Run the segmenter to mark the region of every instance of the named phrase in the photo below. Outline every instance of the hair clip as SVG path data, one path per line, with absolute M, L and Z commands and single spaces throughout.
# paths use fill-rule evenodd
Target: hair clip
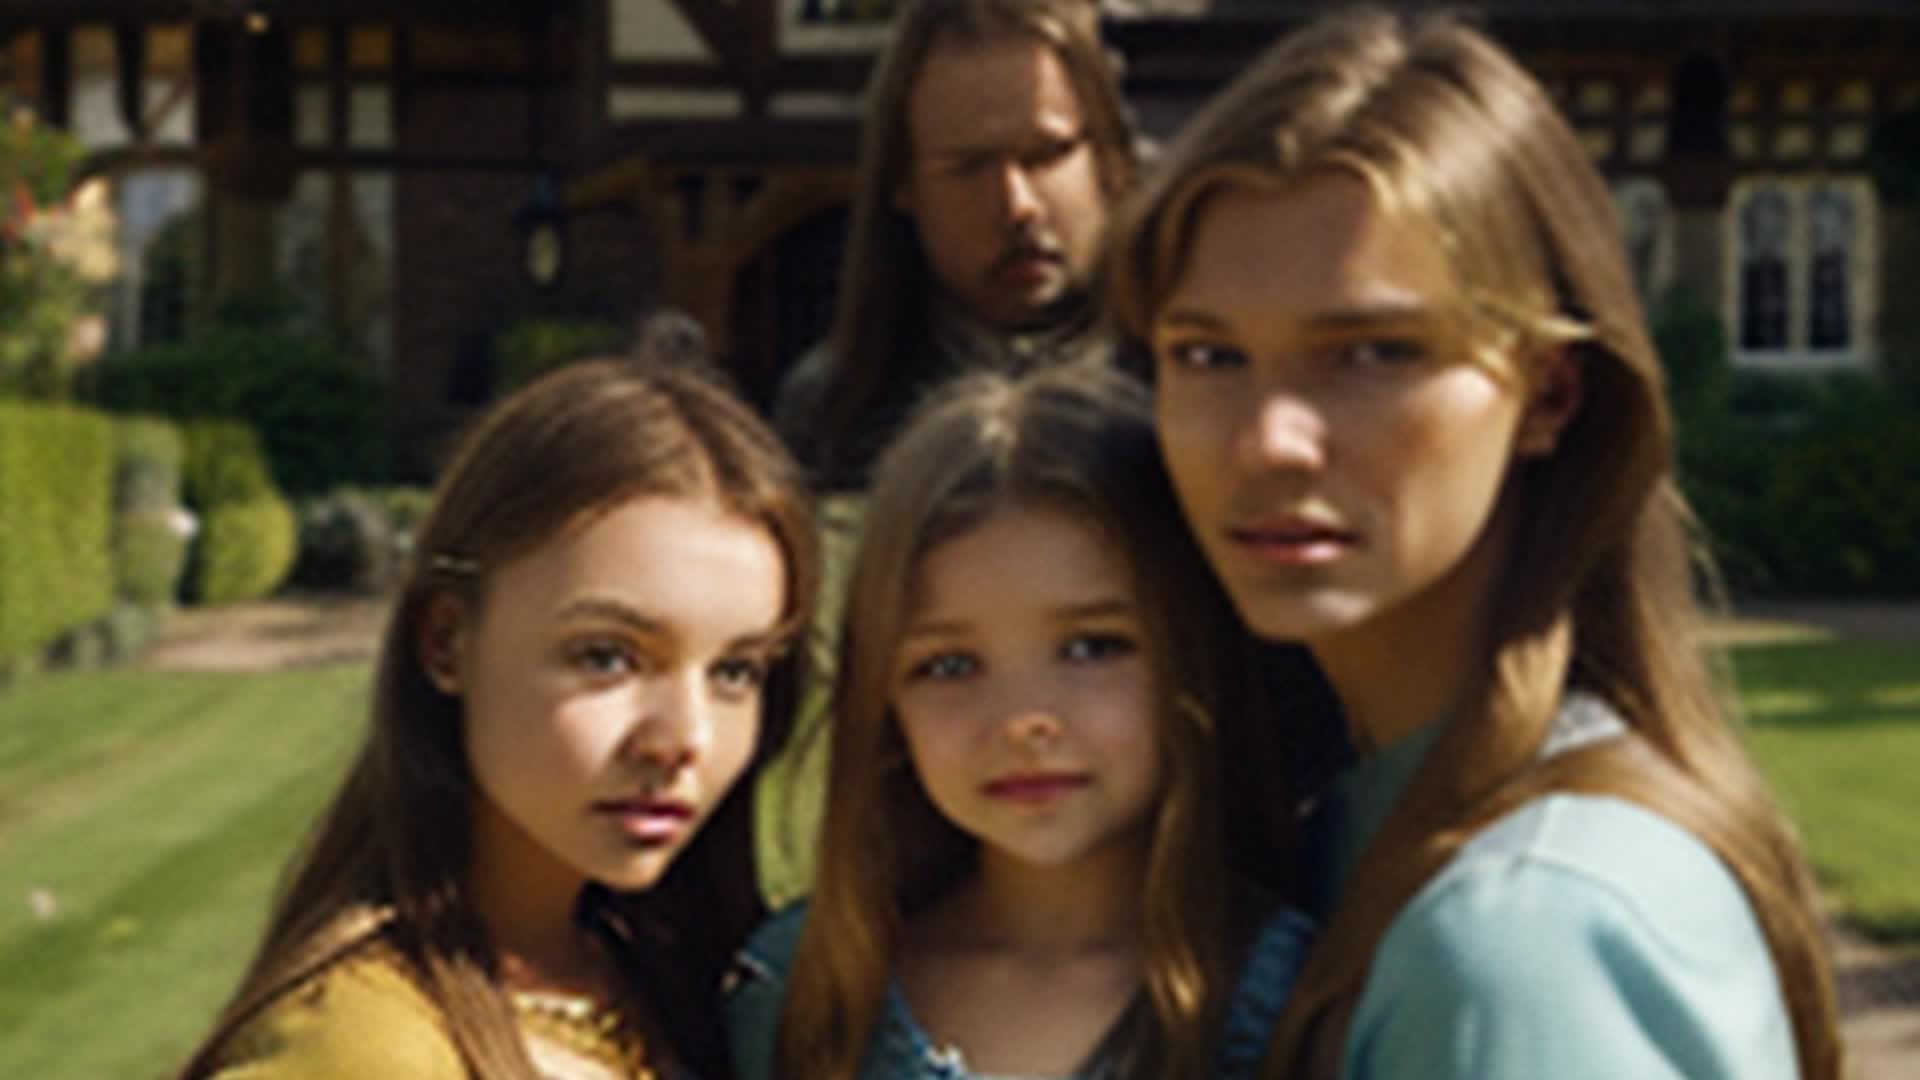
M 1180 691 L 1173 700 L 1174 709 L 1196 724 L 1202 731 L 1211 733 L 1215 727 L 1211 713 L 1190 691 Z
M 432 556 L 429 561 L 429 567 L 432 571 L 452 576 L 465 577 L 477 576 L 481 568 L 476 561 L 461 557 L 441 554 Z

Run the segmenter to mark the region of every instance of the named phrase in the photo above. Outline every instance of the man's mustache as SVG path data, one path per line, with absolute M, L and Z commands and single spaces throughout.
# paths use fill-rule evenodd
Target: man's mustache
M 1042 237 L 1018 238 L 996 257 L 990 268 L 990 273 L 998 273 L 1019 262 L 1037 259 L 1044 259 L 1058 263 L 1064 261 L 1064 252 L 1056 242 Z

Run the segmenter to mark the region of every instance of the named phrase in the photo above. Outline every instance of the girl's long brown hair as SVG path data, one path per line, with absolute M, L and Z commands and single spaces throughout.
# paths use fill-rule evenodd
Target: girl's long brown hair
M 1551 456 L 1522 465 L 1509 486 L 1514 553 L 1491 597 L 1494 620 L 1476 701 L 1453 717 L 1392 815 L 1363 855 L 1272 1039 L 1266 1076 L 1335 1076 L 1350 1017 L 1381 935 L 1413 894 L 1491 820 L 1546 791 L 1619 796 L 1676 822 L 1714 850 L 1740 881 L 1765 934 L 1792 1021 L 1802 1077 L 1838 1078 L 1841 1058 L 1833 990 L 1814 887 L 1798 844 L 1738 741 L 1720 685 L 1699 651 L 1696 576 L 1705 566 L 1670 469 L 1671 433 L 1661 372 L 1627 268 L 1608 191 L 1577 139 L 1538 84 L 1492 41 L 1450 17 L 1400 18 L 1372 10 L 1329 17 L 1283 40 L 1196 117 L 1116 224 L 1107 275 L 1119 322 L 1140 341 L 1182 274 L 1196 221 L 1209 195 L 1230 186 L 1277 192 L 1312 171 L 1346 170 L 1368 181 L 1381 203 L 1416 227 L 1432 227 L 1452 259 L 1483 359 L 1510 365 L 1544 349 L 1570 349 L 1584 368 L 1585 400 Z M 1597 693 L 1627 718 L 1635 736 L 1530 767 L 1567 686 Z
M 905 921 L 952 888 L 973 867 L 976 842 L 939 814 L 916 777 L 891 702 L 894 655 L 907 623 L 915 571 L 929 550 L 976 527 L 999 508 L 1015 505 L 1061 511 L 1091 526 L 1122 554 L 1147 621 L 1150 651 L 1160 676 L 1160 749 L 1170 777 L 1151 830 L 1144 930 L 1149 1014 L 1134 1051 L 1135 1076 L 1179 1078 L 1204 1075 L 1208 1038 L 1227 971 L 1227 904 L 1212 718 L 1249 711 L 1253 690 L 1235 679 L 1229 652 L 1245 639 L 1182 521 L 1154 441 L 1146 390 L 1136 380 L 1108 367 L 1078 363 L 1017 379 L 983 373 L 950 385 L 919 414 L 880 462 L 852 580 L 835 693 L 832 761 L 815 890 L 791 972 L 778 1039 L 781 1075 L 798 1080 L 849 1080 L 856 1075 L 878 1022 Z
M 496 958 L 466 894 L 473 784 L 463 749 L 460 700 L 431 686 L 416 650 L 418 624 L 430 600 L 446 591 L 478 605 L 490 571 L 638 495 L 709 498 L 765 528 L 783 551 L 787 577 L 783 630 L 793 635 L 808 619 L 816 592 L 816 540 L 802 479 L 777 440 L 747 408 L 695 366 L 608 359 L 569 366 L 532 384 L 501 403 L 468 435 L 449 467 L 417 537 L 406 580 L 384 634 L 374 683 L 370 734 L 307 846 L 291 863 L 257 953 L 235 994 L 181 1075 L 196 1078 L 217 1069 L 226 1040 L 249 1019 L 293 987 L 377 934 L 394 946 L 442 1013 L 453 1044 L 476 1077 L 536 1080 L 508 1001 L 495 980 Z M 635 994 L 645 1001 L 679 1059 L 707 1073 L 724 1067 L 713 1004 L 730 951 L 761 913 L 753 884 L 748 777 L 739 782 L 659 884 L 645 893 L 617 893 L 591 885 L 581 899 L 581 917 L 609 931 Z M 781 659 L 769 682 L 756 763 L 782 741 L 792 714 L 802 649 Z
M 875 452 L 876 420 L 901 414 L 934 371 L 923 332 L 935 286 L 912 219 L 896 206 L 896 195 L 907 178 L 913 152 L 908 120 L 908 100 L 930 53 L 942 42 L 980 43 L 1005 38 L 1037 40 L 1057 54 L 1086 120 L 1104 192 L 1112 198 L 1131 186 L 1134 174 L 1133 129 L 1098 30 L 1096 5 L 1088 0 L 909 0 L 894 26 L 893 35 L 870 80 L 857 185 L 831 341 L 834 365 L 804 457 L 832 487 L 855 482 Z

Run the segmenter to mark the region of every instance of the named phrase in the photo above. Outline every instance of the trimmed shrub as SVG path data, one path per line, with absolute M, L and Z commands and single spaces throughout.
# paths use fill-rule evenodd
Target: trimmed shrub
M 115 488 L 115 506 L 122 511 L 140 509 L 168 509 L 180 504 L 185 443 L 179 428 L 166 420 L 149 416 L 134 416 L 123 419 L 118 426 L 118 451 Z
M 117 425 L 118 454 L 115 485 L 114 552 L 117 597 L 135 604 L 161 607 L 171 604 L 178 593 L 187 553 L 187 516 L 180 503 L 185 442 L 177 426 L 154 417 L 132 417 Z
M 184 472 L 184 493 L 188 505 L 202 513 L 223 504 L 249 501 L 277 494 L 259 438 L 251 427 L 241 421 L 203 420 L 188 424 L 185 429 L 186 453 Z
M 322 340 L 260 325 L 230 324 L 215 327 L 187 341 L 138 350 L 102 367 L 96 387 L 100 402 L 117 411 L 159 413 L 177 419 L 212 417 L 243 421 L 258 430 L 276 484 L 292 493 L 319 493 L 343 484 L 377 481 L 384 476 L 387 461 L 385 395 L 381 385 Z
M 176 599 L 186 562 L 188 542 L 178 517 L 187 512 L 177 507 L 169 510 L 137 509 L 123 512 L 117 516 L 114 554 L 117 571 L 116 593 L 119 599 L 146 606 L 166 606 Z
M 293 511 L 284 499 L 269 493 L 247 499 L 217 504 L 205 513 L 190 576 L 190 597 L 199 604 L 220 604 L 266 597 L 284 581 L 293 564 L 297 543 L 297 527 Z
M 0 657 L 35 653 L 64 634 L 105 614 L 112 605 L 114 573 L 111 557 L 111 506 L 115 439 L 113 426 L 106 417 L 84 410 L 0 402 Z

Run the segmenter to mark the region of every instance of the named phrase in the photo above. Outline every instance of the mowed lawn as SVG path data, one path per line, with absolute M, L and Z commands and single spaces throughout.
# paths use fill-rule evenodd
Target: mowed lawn
M 330 791 L 362 729 L 367 668 L 357 665 L 265 675 L 118 672 L 44 677 L 0 693 L 0 1076 L 48 1079 L 165 1076 L 231 988 L 264 916 L 264 905 L 282 863 Z
M 276 875 L 338 777 L 363 725 L 366 667 L 357 665 L 264 675 L 211 675 L 131 672 L 45 677 L 0 693 L 0 1076 L 51 1080 L 162 1076 L 202 1029 L 234 980 L 256 935 Z M 1751 743 L 1802 828 L 1835 901 L 1878 932 L 1920 937 L 1920 806 L 1913 779 L 1920 759 L 1920 647 L 1823 642 L 1746 649 L 1735 656 L 1752 722 Z
M 1750 727 L 1749 742 L 1788 813 L 1796 821 L 1831 901 L 1860 927 L 1877 936 L 1920 942 L 1920 642 L 1870 644 L 1818 642 L 1741 649 L 1733 657 Z

